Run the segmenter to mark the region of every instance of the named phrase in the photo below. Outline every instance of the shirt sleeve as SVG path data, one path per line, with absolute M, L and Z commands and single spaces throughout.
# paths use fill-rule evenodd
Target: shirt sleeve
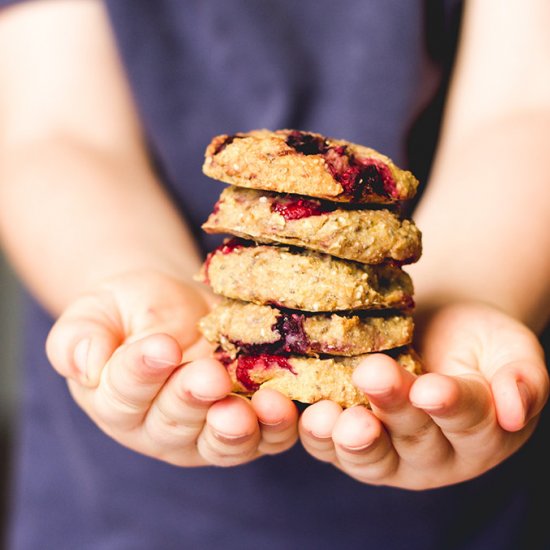
M 4 8 L 12 5 L 20 4 L 29 0 L 0 0 L 0 10 Z

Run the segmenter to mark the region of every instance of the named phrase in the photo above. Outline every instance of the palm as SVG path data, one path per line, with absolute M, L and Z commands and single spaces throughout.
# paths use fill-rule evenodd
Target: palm
M 354 408 L 341 412 L 334 404 L 321 403 L 311 408 L 303 415 L 301 429 L 303 442 L 313 455 L 331 462 L 354 477 L 365 482 L 420 489 L 455 483 L 481 474 L 510 455 L 529 437 L 548 394 L 547 374 L 537 340 L 526 328 L 507 316 L 489 307 L 476 305 L 446 307 L 433 315 L 427 316 L 420 325 L 420 345 L 427 373 L 417 379 L 401 370 L 391 359 L 380 355 L 374 356 L 357 370 L 354 376 L 355 383 L 366 392 L 371 402 L 372 412 L 362 408 Z M 312 433 L 323 435 L 315 438 Z
M 118 330 L 124 342 L 132 341 L 154 333 L 165 333 L 173 336 L 184 351 L 199 340 L 200 335 L 197 328 L 198 321 L 209 309 L 206 297 L 195 287 L 158 272 L 139 272 L 110 280 L 103 284 L 102 291 L 111 297 L 110 303 L 112 308 L 109 314 L 118 321 Z
M 210 298 L 191 283 L 180 281 L 157 272 L 141 271 L 122 275 L 105 282 L 92 292 L 76 300 L 64 313 L 53 328 L 48 340 L 48 353 L 53 366 L 69 380 L 69 387 L 75 400 L 100 428 L 120 443 L 137 451 L 177 465 L 190 466 L 213 464 L 228 465 L 246 462 L 265 453 L 282 452 L 296 440 L 296 412 L 291 402 L 275 392 L 261 391 L 251 403 L 231 395 L 231 382 L 223 366 L 209 357 L 210 349 L 200 337 L 197 327 L 198 320 L 208 311 Z
M 477 305 L 446 308 L 429 317 L 420 326 L 420 345 L 427 372 L 459 377 L 467 377 L 490 389 L 493 395 L 495 412 L 501 427 L 509 431 L 517 431 L 523 428 L 528 413 L 533 411 L 525 410 L 524 401 L 535 400 L 533 408 L 540 410 L 546 399 L 548 392 L 547 372 L 544 366 L 541 346 L 532 332 L 515 320 L 490 307 Z

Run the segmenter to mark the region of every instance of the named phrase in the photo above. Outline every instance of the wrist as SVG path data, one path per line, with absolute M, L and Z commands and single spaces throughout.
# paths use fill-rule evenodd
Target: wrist
M 550 310 L 550 296 L 545 296 L 539 285 L 534 281 L 532 289 L 536 299 L 531 294 L 531 288 L 527 286 L 527 281 L 514 284 L 513 280 L 507 280 L 508 284 L 503 284 L 502 280 L 483 272 L 472 274 L 466 265 L 459 272 L 455 269 L 446 269 L 441 261 L 436 265 L 427 258 L 425 263 L 423 258 L 419 263 L 409 267 L 415 287 L 415 300 L 419 317 L 425 311 L 431 311 L 455 304 L 468 304 L 489 307 L 504 313 L 524 324 L 537 333 L 541 333 L 548 321 L 548 314 Z

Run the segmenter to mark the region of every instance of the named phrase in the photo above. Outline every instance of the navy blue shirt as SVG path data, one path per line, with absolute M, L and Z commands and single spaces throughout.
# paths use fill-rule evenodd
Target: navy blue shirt
M 534 438 L 514 457 L 478 479 L 447 488 L 418 492 L 364 485 L 307 455 L 298 445 L 289 452 L 234 468 L 177 468 L 127 450 L 105 436 L 71 400 L 64 382 L 48 364 L 42 348 L 52 321 L 32 299 L 27 300 L 24 397 L 22 402 L 10 549 L 102 549 L 299 549 L 367 548 L 380 549 L 506 549 L 550 547 L 541 500 L 549 491 L 549 454 L 544 444 L 548 420 L 544 419 Z M 205 220 L 223 186 L 205 178 L 200 171 L 204 148 L 213 135 L 259 128 L 297 127 L 359 142 L 379 149 L 425 178 L 436 138 L 445 79 L 451 67 L 460 4 L 452 1 L 350 0 L 108 0 L 107 8 L 157 171 L 205 251 L 215 242 L 199 232 L 199 225 Z

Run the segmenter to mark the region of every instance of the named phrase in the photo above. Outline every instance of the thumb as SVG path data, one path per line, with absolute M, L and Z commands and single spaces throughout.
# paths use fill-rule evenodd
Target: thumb
M 49 360 L 57 372 L 63 377 L 74 379 L 84 386 L 91 387 L 97 386 L 102 369 L 115 350 L 124 340 L 123 326 L 116 307 L 111 299 L 104 295 L 91 294 L 78 298 L 60 317 L 51 329 L 46 342 L 46 352 Z
M 531 357 L 527 360 L 517 360 L 508 363 L 499 368 L 491 378 L 490 383 L 499 424 L 504 429 L 512 432 L 521 430 L 528 422 L 539 414 L 547 400 L 549 391 L 548 373 L 542 358 Z

